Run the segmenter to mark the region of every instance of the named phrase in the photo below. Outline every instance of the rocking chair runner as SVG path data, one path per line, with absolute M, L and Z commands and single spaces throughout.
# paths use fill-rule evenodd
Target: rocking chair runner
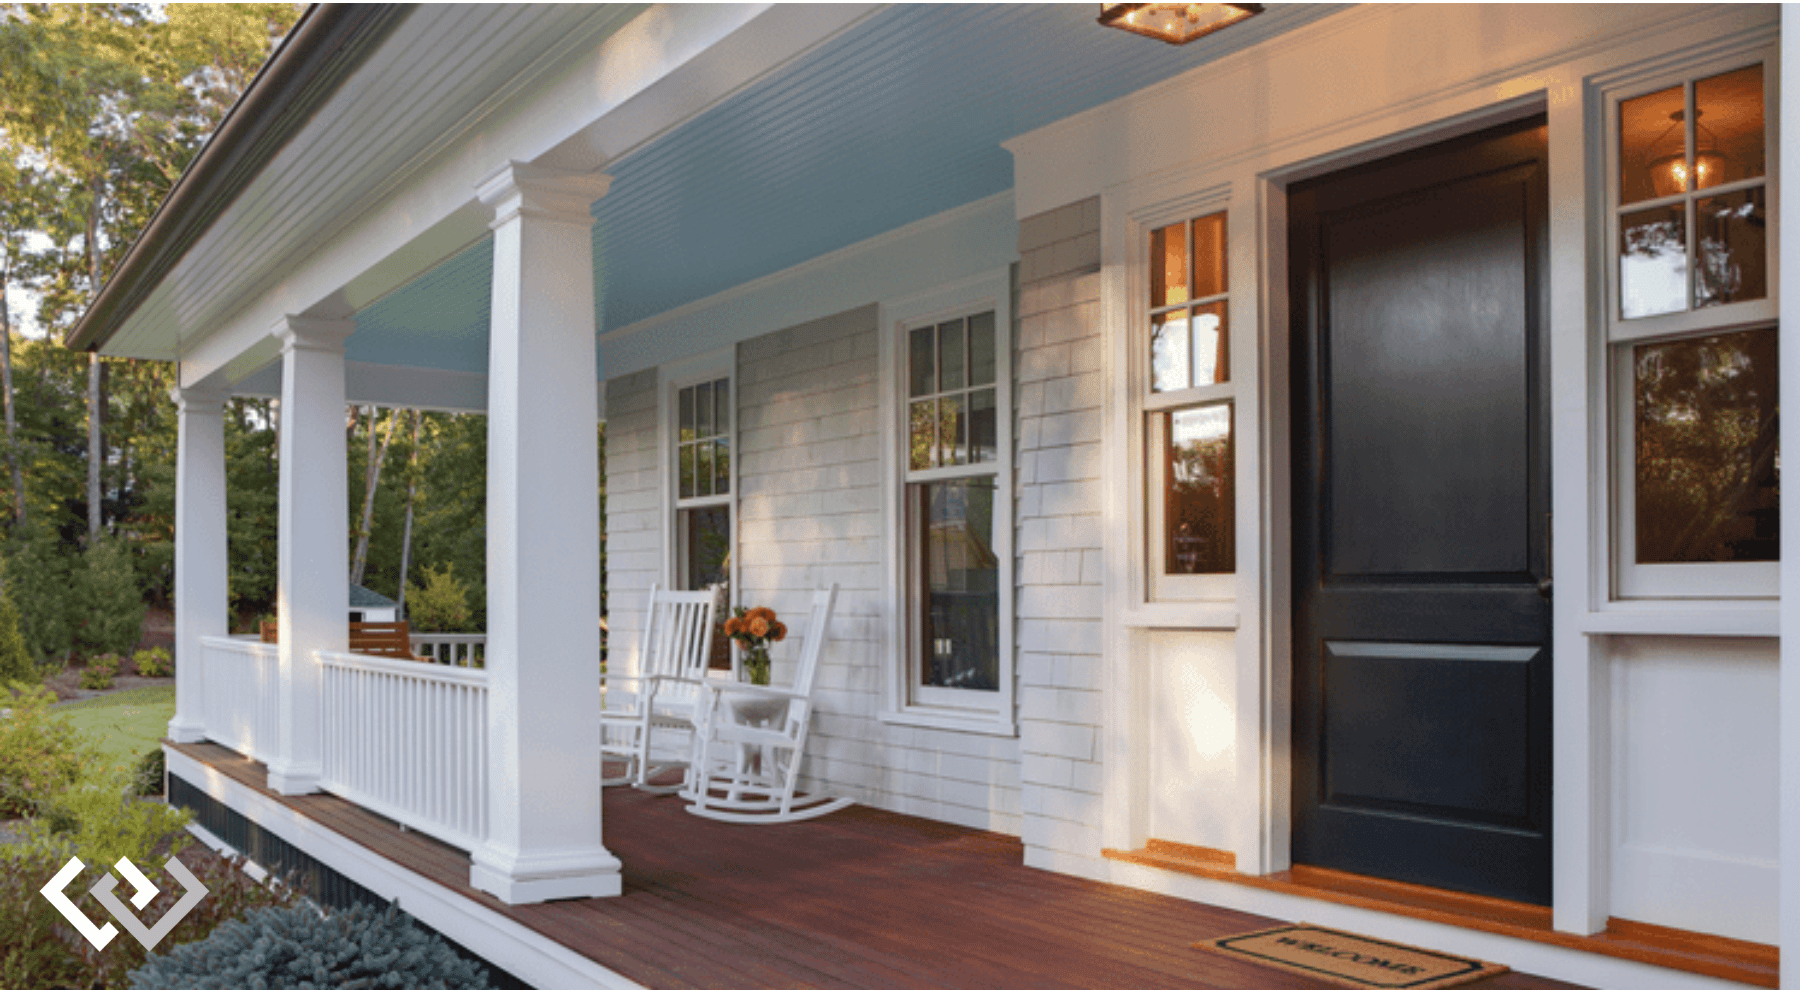
M 811 716 L 810 696 L 837 591 L 836 584 L 815 593 L 791 689 L 722 681 L 707 682 L 703 690 L 684 796 L 690 803 L 686 810 L 700 816 L 730 822 L 771 823 L 801 820 L 836 811 L 853 803 L 849 799 L 795 794 Z
M 650 779 L 665 770 L 684 765 L 679 759 L 651 763 L 655 736 L 679 732 L 693 733 L 701 683 L 706 674 L 713 632 L 714 591 L 683 592 L 663 590 L 651 585 L 639 674 L 610 673 L 602 675 L 602 755 L 626 760 L 626 771 L 620 776 L 602 778 L 603 787 L 628 783 L 651 792 L 672 792 L 684 785 L 650 785 Z

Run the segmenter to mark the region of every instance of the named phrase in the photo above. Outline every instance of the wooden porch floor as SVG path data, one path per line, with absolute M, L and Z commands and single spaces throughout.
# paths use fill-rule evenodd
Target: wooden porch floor
M 1272 919 L 1025 867 L 1018 839 L 857 806 L 814 821 L 767 827 L 732 826 L 687 815 L 678 799 L 618 787 L 605 793 L 604 843 L 624 863 L 623 896 L 513 907 L 468 886 L 468 855 L 331 795 L 280 797 L 267 789 L 264 766 L 216 744 L 170 745 L 404 867 L 520 923 L 646 987 L 665 990 L 732 988 L 855 988 L 861 990 L 1018 987 L 1039 990 L 1230 988 L 1237 990 L 1324 990 L 1328 985 L 1189 948 L 1192 941 L 1273 926 Z M 1582 990 L 1572 984 L 1517 972 L 1466 985 L 1472 990 Z

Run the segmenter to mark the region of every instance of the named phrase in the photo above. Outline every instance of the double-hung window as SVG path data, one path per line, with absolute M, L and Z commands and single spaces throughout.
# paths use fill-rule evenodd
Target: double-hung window
M 1743 598 L 1775 595 L 1779 530 L 1775 268 L 1774 77 L 1772 51 L 1764 49 L 1715 61 L 1616 91 L 1608 96 L 1608 342 L 1612 390 L 1614 596 L 1618 598 Z
M 937 297 L 890 324 L 896 427 L 897 509 L 894 520 L 898 661 L 895 672 L 895 717 L 920 723 L 998 732 L 1011 732 L 1012 463 L 1009 315 L 1005 308 L 1006 280 L 996 277 L 958 295 L 973 294 L 982 301 L 942 306 Z
M 679 386 L 674 391 L 674 530 L 675 540 L 674 583 L 679 589 L 696 590 L 729 582 L 731 546 L 732 410 L 730 377 L 724 376 Z
M 1145 552 L 1147 587 L 1151 600 L 1226 598 L 1233 592 L 1230 577 L 1236 568 L 1235 455 L 1233 440 L 1235 390 L 1230 374 L 1227 214 L 1221 210 L 1153 229 L 1148 232 L 1148 304 L 1139 310 L 1146 323 L 1137 354 L 1145 452 Z

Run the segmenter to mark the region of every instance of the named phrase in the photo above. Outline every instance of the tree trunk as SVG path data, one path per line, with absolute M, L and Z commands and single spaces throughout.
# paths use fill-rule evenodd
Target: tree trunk
M 4 396 L 4 413 L 6 456 L 13 491 L 16 526 L 23 527 L 26 521 L 26 502 L 17 445 L 15 403 L 12 375 L 12 335 L 9 306 L 4 291 L 10 283 L 10 265 L 5 272 L 0 274 L 0 390 Z
M 351 584 L 361 584 L 364 574 L 372 524 L 373 507 L 382 466 L 388 447 L 392 440 L 398 418 L 398 409 L 391 413 L 387 432 L 377 452 L 375 436 L 378 423 L 378 409 L 371 405 L 368 426 L 369 433 L 367 466 L 365 473 L 365 495 L 360 526 L 358 530 L 358 541 L 351 568 L 350 579 Z
M 422 413 L 415 408 L 412 412 L 412 442 L 409 458 L 408 482 L 402 541 L 402 551 L 399 574 L 397 599 L 400 615 L 403 619 L 410 562 L 410 550 L 417 486 L 416 470 Z
M 104 458 L 104 445 L 102 433 L 102 363 L 97 350 L 89 353 L 88 386 L 88 458 L 87 485 L 88 507 L 88 541 L 90 546 L 96 541 L 102 527 L 101 469 Z M 97 298 L 102 284 L 101 261 L 97 239 L 102 197 L 101 177 L 95 176 L 93 197 L 88 214 L 85 249 L 88 255 L 90 283 L 90 299 Z

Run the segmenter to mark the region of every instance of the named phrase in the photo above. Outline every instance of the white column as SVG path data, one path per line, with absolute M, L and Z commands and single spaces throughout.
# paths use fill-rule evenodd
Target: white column
M 345 422 L 344 338 L 355 328 L 351 321 L 290 317 L 276 333 L 282 347 L 281 426 L 279 431 L 278 614 L 280 695 L 277 756 L 269 762 L 268 785 L 280 794 L 300 794 L 317 790 L 321 771 L 319 692 L 321 677 L 314 651 L 348 649 L 348 537 Z
M 602 845 L 599 727 L 597 375 L 590 204 L 604 193 L 610 179 L 597 175 L 572 175 L 514 163 L 478 187 L 482 202 L 493 211 L 494 251 L 489 364 L 487 515 L 487 615 L 486 668 L 489 685 L 489 836 L 472 854 L 471 884 L 510 903 L 620 894 L 619 863 Z
M 1781 487 L 1779 701 L 1779 911 L 1780 981 L 1783 986 L 1800 987 L 1800 498 L 1788 504 L 1799 477 Z M 1782 8 L 1778 177 L 1781 194 L 1777 223 L 1779 250 L 1777 262 L 1780 295 L 1779 405 L 1790 412 L 1781 421 L 1780 448 L 1791 452 L 1800 450 L 1800 311 L 1800 251 L 1794 247 L 1800 227 L 1800 186 L 1787 182 L 1800 151 L 1800 5 L 1785 2 Z
M 205 636 L 222 636 L 228 633 L 228 574 L 225 452 L 223 422 L 224 392 L 207 389 L 173 390 L 178 412 L 178 442 L 174 539 L 175 601 L 176 713 L 167 726 L 168 737 L 177 743 L 199 742 L 205 737 L 205 676 L 200 639 Z

